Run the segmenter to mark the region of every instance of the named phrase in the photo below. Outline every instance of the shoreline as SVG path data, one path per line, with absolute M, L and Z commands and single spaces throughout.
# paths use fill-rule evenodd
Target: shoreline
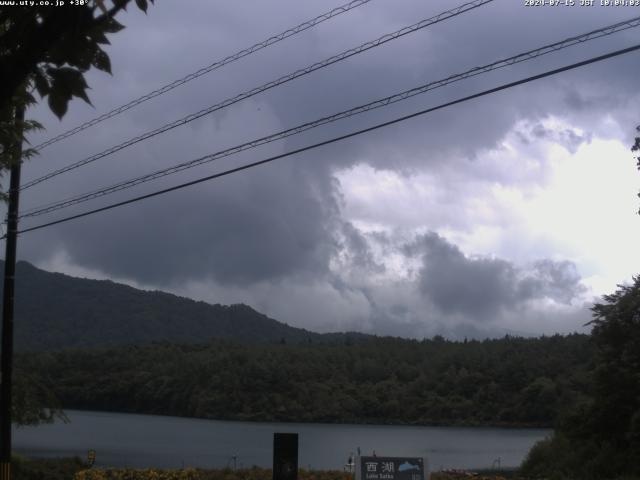
M 336 425 L 368 427 L 401 427 L 463 429 L 472 428 L 484 429 L 509 430 L 523 429 L 532 430 L 554 430 L 554 425 L 518 424 L 511 423 L 495 424 L 473 423 L 458 423 L 454 424 L 438 423 L 409 423 L 397 422 L 377 423 L 374 421 L 367 421 L 355 423 L 352 421 L 334 421 L 336 422 L 306 420 L 302 421 L 296 420 L 258 419 L 235 418 L 231 417 L 221 418 L 186 416 L 158 413 L 146 413 L 138 411 L 112 410 L 100 410 L 72 407 L 74 408 L 62 408 L 63 413 L 69 411 L 73 412 L 115 414 L 133 415 L 154 417 L 173 418 L 184 420 L 203 420 L 217 422 L 226 422 L 260 424 L 281 424 L 285 425 L 298 424 L 337 426 Z

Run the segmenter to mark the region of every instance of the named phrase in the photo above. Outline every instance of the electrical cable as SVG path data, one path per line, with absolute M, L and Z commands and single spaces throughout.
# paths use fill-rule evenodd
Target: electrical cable
M 191 168 L 207 163 L 310 130 L 310 129 L 392 104 L 452 83 L 494 70 L 526 61 L 582 43 L 635 27 L 640 26 L 640 16 L 576 36 L 479 67 L 435 81 L 362 105 L 291 128 L 179 164 L 131 179 L 119 182 L 113 185 L 42 206 L 32 208 L 21 214 L 19 218 L 35 217 L 126 189 Z
M 42 182 L 110 155 L 130 146 L 191 122 L 204 116 L 222 109 L 270 89 L 288 82 L 333 64 L 382 45 L 388 42 L 451 18 L 491 2 L 495 0 L 474 0 L 407 27 L 401 29 L 321 61 L 235 96 L 227 99 L 217 104 L 201 110 L 158 128 L 128 140 L 92 156 L 86 158 L 25 183 L 20 190 L 24 190 Z
M 372 0 L 354 0 L 348 3 L 335 8 L 325 13 L 251 46 L 226 57 L 172 82 L 112 110 L 35 146 L 34 149 L 39 151 L 51 145 L 135 107 L 147 101 L 170 91 L 188 82 L 272 45 L 311 28 L 325 21 L 347 12 L 371 1 Z
M 154 197 L 245 170 L 283 158 L 334 143 L 414 118 L 428 113 L 511 88 L 577 68 L 635 51 L 640 50 L 640 44 L 618 50 L 536 75 L 505 84 L 429 108 L 366 128 L 274 156 L 227 170 L 211 175 L 167 188 L 71 216 L 24 229 L 17 232 L 19 234 L 30 232 L 91 215 Z

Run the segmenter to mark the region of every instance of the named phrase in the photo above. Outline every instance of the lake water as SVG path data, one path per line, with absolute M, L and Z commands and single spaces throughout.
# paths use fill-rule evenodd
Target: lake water
M 183 466 L 202 467 L 234 467 L 234 460 L 238 468 L 254 466 L 271 467 L 273 432 L 293 432 L 299 434 L 299 465 L 304 468 L 319 469 L 342 469 L 347 457 L 359 447 L 364 455 L 371 454 L 374 449 L 379 456 L 425 456 L 434 471 L 444 468 L 488 468 L 499 458 L 502 467 L 517 467 L 533 444 L 551 433 L 548 429 L 515 429 L 311 424 L 232 422 L 158 416 L 80 411 L 66 411 L 71 423 L 46 425 L 14 429 L 14 451 L 25 455 L 39 457 L 86 456 L 88 449 L 97 450 L 96 466 L 115 466 L 179 468 Z

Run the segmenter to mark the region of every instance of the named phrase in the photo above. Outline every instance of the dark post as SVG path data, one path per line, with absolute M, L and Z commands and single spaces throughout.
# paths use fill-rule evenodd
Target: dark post
M 272 480 L 297 480 L 298 476 L 298 433 L 274 433 L 273 465 L 272 476 Z
M 0 480 L 10 480 L 11 476 L 10 468 L 11 464 L 11 414 L 13 338 L 13 324 L 16 256 L 18 218 L 19 196 L 22 149 L 22 142 L 18 141 L 17 145 L 9 146 L 14 150 L 10 172 L 10 183 L 7 219 L 6 247 L 2 315 L 2 328 L 0 378 Z M 19 139 L 22 135 L 22 125 L 24 118 L 24 107 L 18 106 L 15 113 L 15 123 L 20 132 Z

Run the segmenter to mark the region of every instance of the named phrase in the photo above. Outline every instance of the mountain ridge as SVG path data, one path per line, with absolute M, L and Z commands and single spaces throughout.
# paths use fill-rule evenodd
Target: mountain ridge
M 321 334 L 285 324 L 269 317 L 244 304 L 226 305 L 207 303 L 156 290 L 143 290 L 108 280 L 98 280 L 75 277 L 61 273 L 44 271 L 25 261 L 19 261 L 16 266 L 15 323 L 15 346 L 18 351 L 49 350 L 68 348 L 146 344 L 161 341 L 180 343 L 200 343 L 215 339 L 224 339 L 253 343 L 308 343 L 312 342 L 333 343 L 371 337 L 368 335 L 354 332 Z M 0 260 L 0 266 L 4 266 L 4 261 Z M 0 287 L 4 280 L 0 277 Z

